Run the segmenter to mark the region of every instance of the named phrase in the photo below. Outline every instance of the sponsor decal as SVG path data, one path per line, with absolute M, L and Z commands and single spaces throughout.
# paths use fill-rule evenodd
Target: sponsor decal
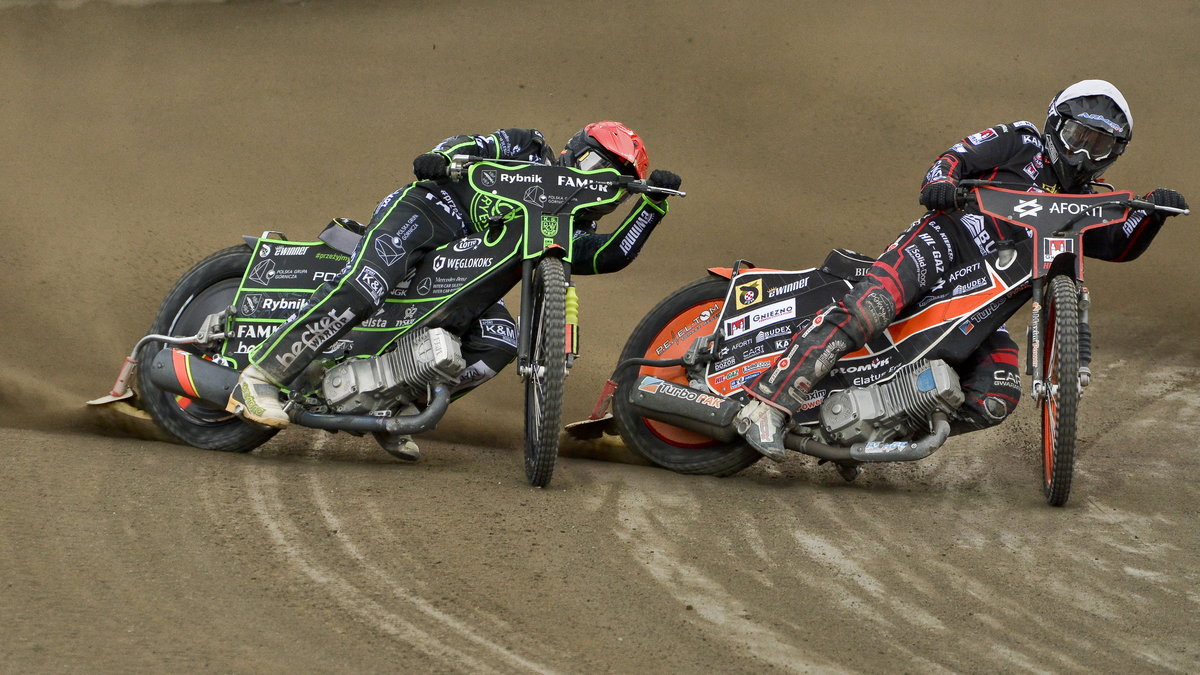
M 250 338 L 260 340 L 270 336 L 278 326 L 278 324 L 237 323 L 235 334 L 235 338 Z
M 749 331 L 749 321 L 748 317 L 744 316 L 735 319 L 726 321 L 724 331 L 727 338 L 735 337 L 743 334 Z
M 634 245 L 639 241 L 645 229 L 656 216 L 651 210 L 647 209 L 642 212 L 637 218 L 628 232 L 623 236 L 619 245 L 620 251 L 628 256 Z
M 268 243 L 262 243 L 258 253 L 259 257 L 266 257 L 270 255 L 272 251 L 272 246 Z
M 517 338 L 515 326 L 512 322 L 500 319 L 481 319 L 479 323 L 481 328 L 482 336 L 485 338 L 494 340 L 513 347 L 517 346 Z
M 1044 167 L 1044 158 L 1042 154 L 1038 153 L 1031 162 L 1024 167 L 1023 171 L 1031 180 L 1035 180 L 1040 172 Z M 1023 139 L 1028 139 L 1028 136 L 1022 136 Z
M 964 335 L 968 335 L 972 332 L 974 328 L 974 324 L 970 321 L 965 321 L 959 326 L 960 330 Z
M 483 241 L 481 238 L 475 237 L 467 237 L 455 243 L 452 248 L 454 252 L 464 252 L 473 250 L 479 246 Z
M 245 316 L 254 316 L 258 311 L 261 306 L 263 294 L 254 293 L 244 295 L 238 309 L 238 314 Z
M 387 291 L 387 284 L 385 279 L 378 271 L 373 268 L 368 266 L 364 266 L 354 280 L 359 287 L 368 294 L 375 303 L 379 303 L 384 295 Z
M 916 244 L 905 247 L 904 252 L 910 256 L 916 264 L 917 268 L 917 278 L 918 286 L 922 288 L 926 286 L 927 270 L 927 264 L 925 259 Z
M 254 266 L 248 278 L 261 286 L 266 286 L 274 276 L 275 264 L 273 260 L 264 260 Z M 264 248 L 270 248 L 265 245 Z
M 793 328 L 786 326 L 781 326 L 776 328 L 758 333 L 755 339 L 755 343 L 759 343 L 776 338 L 785 337 L 790 337 Z
M 736 290 L 736 309 L 742 309 L 760 302 L 763 298 L 762 283 L 762 279 L 757 279 L 744 284 L 738 284 Z
M 822 389 L 811 392 L 801 400 L 800 411 L 809 410 L 818 406 L 823 402 L 827 395 L 827 390 Z
M 544 206 L 547 201 L 547 197 L 543 188 L 539 185 L 533 185 L 524 193 L 523 201 L 539 208 Z
M 978 146 L 982 144 L 996 139 L 998 136 L 997 132 L 992 128 L 988 128 L 978 133 L 968 136 L 966 140 L 973 145 Z
M 867 372 L 877 370 L 888 366 L 891 360 L 891 356 L 881 358 L 877 357 L 868 363 L 857 365 L 834 368 L 831 372 L 835 374 L 854 374 Z
M 792 293 L 806 288 L 810 280 L 809 276 L 776 288 L 769 289 L 766 297 L 771 298 Z
M 1061 254 L 1074 252 L 1074 240 L 1070 238 L 1059 238 L 1047 237 L 1042 239 L 1043 245 L 1043 262 L 1052 262 L 1057 256 Z
M 542 183 L 542 177 L 537 175 L 527 175 L 512 173 L 504 173 L 499 175 L 499 181 L 502 183 Z
M 494 187 L 497 183 L 497 171 L 493 169 L 485 169 L 480 172 L 482 185 L 486 187 Z
M 952 294 L 956 296 L 965 294 L 985 288 L 990 287 L 989 279 L 984 278 L 978 278 L 965 284 L 958 285 L 952 290 Z
M 300 337 L 288 351 L 275 355 L 276 361 L 283 367 L 289 367 L 304 351 L 315 351 L 323 343 L 352 321 L 354 317 L 352 310 L 348 309 L 339 314 L 336 309 L 331 309 L 328 313 L 305 325 Z
M 314 256 L 319 260 L 331 260 L 343 262 L 348 262 L 350 258 L 348 255 L 337 253 L 319 253 Z
M 723 401 L 722 398 L 688 388 L 655 378 L 646 378 L 639 386 L 639 390 L 654 394 L 662 394 L 719 409 Z
M 275 246 L 273 253 L 274 256 L 289 256 L 302 255 L 306 253 L 309 248 L 306 246 Z M 264 248 L 270 253 L 268 245 L 264 245 Z
M 562 186 L 580 188 L 587 188 L 602 192 L 608 192 L 612 183 L 600 181 L 591 178 L 579 176 L 566 176 L 560 175 L 557 179 L 557 185 Z
M 951 148 L 952 151 L 959 154 L 966 154 L 967 150 L 966 146 L 961 142 L 953 145 Z
M 1019 200 L 1017 205 L 1013 209 L 1018 218 L 1024 218 L 1029 217 L 1036 218 L 1038 213 L 1043 209 L 1042 205 L 1035 199 L 1029 200 Z
M 450 258 L 442 256 L 435 256 L 433 263 L 433 268 L 435 272 L 439 272 L 444 269 L 459 271 L 460 270 L 487 268 L 492 266 L 495 258 Z
M 1082 112 L 1077 115 L 1077 117 L 1091 120 L 1099 122 L 1104 125 L 1108 126 L 1111 131 L 1118 132 L 1123 128 L 1118 124 L 1099 114 L 1088 112 Z
M 1123 233 L 1127 236 L 1132 236 L 1133 232 L 1144 219 L 1146 212 L 1138 211 L 1131 214 L 1126 221 L 1122 228 Z
M 558 235 L 560 224 L 558 215 L 548 214 L 542 214 L 540 220 L 540 231 L 544 237 L 553 237 Z
M 981 215 L 968 213 L 961 216 L 960 221 L 966 226 L 974 241 L 981 253 L 986 256 L 994 253 L 996 249 L 996 245 L 985 228 L 985 220 Z
M 1092 206 L 1088 204 L 1075 202 L 1062 201 L 1051 204 L 1049 213 L 1076 215 L 1087 212 L 1093 217 L 1099 218 L 1103 218 L 1103 209 L 1100 207 Z
M 406 251 L 403 246 L 400 238 L 396 236 L 385 235 L 376 239 L 374 246 L 374 250 L 386 266 L 391 266 L 400 260 L 406 255 Z
M 428 295 L 432 288 L 432 279 L 425 277 L 418 285 L 417 290 L 420 295 Z

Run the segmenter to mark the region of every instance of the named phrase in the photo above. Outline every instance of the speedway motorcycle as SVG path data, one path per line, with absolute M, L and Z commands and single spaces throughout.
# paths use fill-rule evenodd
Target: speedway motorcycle
M 461 155 L 451 160 L 450 180 L 467 181 L 477 190 L 469 207 L 480 231 L 431 251 L 404 282 L 386 293 L 381 309 L 355 326 L 286 389 L 286 409 L 294 425 L 375 436 L 387 449 L 387 438 L 432 430 L 448 408 L 453 388 L 465 368 L 460 337 L 463 328 L 520 282 L 520 318 L 517 338 L 517 371 L 525 387 L 524 460 L 527 482 L 541 488 L 549 483 L 557 459 L 564 381 L 578 353 L 578 300 L 571 278 L 573 215 L 579 210 L 619 201 L 627 192 L 684 196 L 682 192 L 654 187 L 610 168 L 591 171 Z M 269 440 L 277 430 L 244 421 L 223 409 L 251 350 L 301 307 L 321 283 L 333 280 L 351 258 L 366 229 L 352 220 L 336 219 L 313 241 L 289 241 L 283 234 L 269 231 L 207 257 L 184 275 L 167 294 L 147 335 L 137 342 L 109 395 L 91 402 L 98 405 L 132 397 L 136 388 L 137 402 L 161 428 L 185 443 L 204 449 L 246 452 Z M 316 343 L 354 318 L 332 312 L 305 325 L 305 335 Z
M 921 460 L 937 450 L 952 433 L 952 419 L 965 398 L 953 364 L 960 363 L 1032 298 L 1026 367 L 1041 414 L 1042 493 L 1051 506 L 1067 503 L 1075 462 L 1077 406 L 1090 377 L 1089 290 L 1083 286 L 1082 236 L 1090 229 L 1126 222 L 1133 209 L 1188 213 L 1137 199 L 1129 192 L 1069 195 L 1022 192 L 985 181 L 962 181 L 959 204 L 973 203 L 980 227 L 986 214 L 1026 229 L 1029 238 L 1005 244 L 981 263 L 961 270 L 897 316 L 883 335 L 840 359 L 829 375 L 805 398 L 803 411 L 793 417 L 785 441 L 786 448 L 833 463 L 845 480 L 857 478 L 863 464 Z M 748 400 L 740 388 L 773 365 L 794 334 L 823 319 L 820 312 L 864 275 L 874 260 L 848 251 L 835 249 L 820 268 L 789 271 L 756 268 L 740 260 L 733 268 L 711 268 L 708 276 L 678 290 L 655 306 L 633 331 L 589 421 L 568 425 L 568 433 L 584 439 L 615 427 L 626 444 L 653 463 L 682 473 L 731 475 L 762 458 L 736 434 L 734 417 Z

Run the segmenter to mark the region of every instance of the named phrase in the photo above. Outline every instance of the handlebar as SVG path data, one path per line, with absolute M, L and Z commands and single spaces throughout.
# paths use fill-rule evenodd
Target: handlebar
M 452 156 L 449 168 L 449 179 L 456 182 L 463 180 L 466 176 L 469 166 L 478 162 L 485 162 L 518 166 L 532 166 L 539 165 L 538 162 L 523 160 L 507 160 L 460 154 Z M 686 197 L 686 192 L 650 185 L 646 180 L 622 175 L 617 181 L 618 185 L 625 187 L 630 193 Z
M 964 179 L 958 183 L 955 189 L 955 206 L 959 209 L 964 208 L 969 202 L 972 190 L 977 187 L 1007 187 L 1025 190 L 1029 186 L 1013 183 L 976 179 Z M 1113 205 L 1148 211 L 1159 211 L 1177 215 L 1190 215 L 1190 209 L 1186 209 L 1157 205 L 1147 200 L 1136 198 L 1125 200 L 1114 200 L 1110 202 L 1103 202 L 1093 206 L 1106 206 Z

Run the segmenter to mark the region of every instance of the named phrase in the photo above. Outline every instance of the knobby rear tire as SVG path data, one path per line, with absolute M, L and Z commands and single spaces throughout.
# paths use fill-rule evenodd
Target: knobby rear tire
M 551 481 L 558 453 L 564 388 L 566 376 L 566 275 L 563 260 L 546 256 L 538 263 L 533 280 L 534 284 L 531 351 L 530 360 L 531 371 L 525 381 L 525 471 L 528 483 L 536 487 L 544 487 Z
M 678 366 L 669 368 L 627 367 L 616 375 L 618 385 L 612 404 L 620 435 L 628 446 L 656 465 L 681 473 L 722 476 L 735 474 L 758 461 L 762 456 L 742 441 L 721 442 L 678 427 L 639 416 L 629 402 L 629 392 L 640 375 L 647 374 L 684 385 L 690 384 L 684 368 Z M 657 304 L 642 320 L 631 334 L 620 356 L 622 362 L 631 358 L 647 358 L 660 359 L 681 357 L 696 339 L 712 334 L 718 326 L 718 318 L 729 287 L 729 280 L 711 276 L 693 282 L 676 291 Z
M 1046 502 L 1053 506 L 1062 506 L 1068 501 L 1073 475 L 1077 435 L 1077 412 L 1080 395 L 1079 369 L 1080 365 L 1079 344 L 1079 297 L 1075 281 L 1066 275 L 1057 275 L 1050 279 L 1046 296 L 1046 326 L 1044 334 L 1043 374 L 1047 387 L 1041 402 L 1042 426 L 1043 492 Z
M 222 410 L 161 390 L 150 381 L 150 366 L 156 354 L 164 348 L 164 343 L 153 342 L 143 346 L 138 353 L 137 389 L 140 405 L 160 427 L 182 443 L 203 449 L 232 452 L 248 452 L 269 440 L 278 430 L 246 422 Z M 183 336 L 196 334 L 207 316 L 228 307 L 233 301 L 252 254 L 248 247 L 239 245 L 216 252 L 199 263 L 181 277 L 166 296 L 150 329 L 150 333 Z M 176 347 L 203 356 L 213 356 L 217 350 L 196 346 L 180 346 Z

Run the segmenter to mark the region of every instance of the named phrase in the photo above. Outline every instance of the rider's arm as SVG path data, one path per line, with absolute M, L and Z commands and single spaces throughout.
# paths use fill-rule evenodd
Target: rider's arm
M 1025 145 L 1033 145 L 1040 149 L 1042 145 L 1037 129 L 1032 123 L 1021 121 L 1008 124 L 1000 124 L 964 138 L 943 153 L 933 162 L 921 185 L 922 190 L 932 183 L 949 181 L 955 183 L 964 178 L 979 178 L 988 179 L 994 176 L 998 168 L 1012 161 L 1021 151 Z
M 1122 262 L 1134 260 L 1146 251 L 1164 223 L 1166 216 L 1135 209 L 1124 222 L 1089 230 L 1083 234 L 1083 252 L 1086 256 L 1108 261 Z
M 669 210 L 666 200 L 657 202 L 642 194 L 637 204 L 616 230 L 609 234 L 597 234 L 594 221 L 581 227 L 577 224 L 574 242 L 573 258 L 575 262 L 571 271 L 577 274 L 601 274 L 619 271 L 628 265 L 636 257 L 654 229 Z
M 512 128 L 499 130 L 489 135 L 462 135 L 446 139 L 433 148 L 432 152 L 445 156 L 448 161 L 454 154 L 464 154 L 496 159 L 512 159 L 548 163 L 552 160 L 553 151 L 546 142 L 541 132 L 535 129 L 524 129 Z

